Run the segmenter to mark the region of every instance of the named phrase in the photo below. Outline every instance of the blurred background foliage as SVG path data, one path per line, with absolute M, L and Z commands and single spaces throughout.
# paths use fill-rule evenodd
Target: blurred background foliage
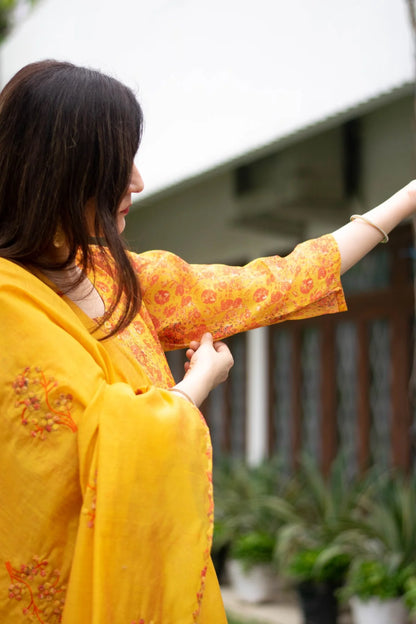
M 0 0 L 0 44 L 3 42 L 16 22 L 35 4 L 37 0 Z

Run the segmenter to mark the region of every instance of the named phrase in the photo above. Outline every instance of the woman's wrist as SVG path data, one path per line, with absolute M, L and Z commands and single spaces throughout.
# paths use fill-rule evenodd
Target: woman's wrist
M 196 375 L 192 375 L 192 376 L 188 374 L 170 390 L 173 392 L 176 390 L 179 391 L 178 394 L 183 393 L 186 395 L 195 406 L 199 407 L 208 395 L 209 391 Z
M 196 372 L 196 369 L 191 369 L 180 382 L 175 385 L 171 390 L 177 389 L 187 393 L 197 407 L 199 407 L 207 397 L 213 386 L 210 380 L 210 375 L 205 371 L 203 375 L 200 371 Z
M 372 219 L 381 227 L 388 232 L 395 228 L 400 223 L 414 214 L 416 210 L 416 181 L 413 180 L 381 204 L 363 215 Z
M 188 393 L 181 389 L 175 386 L 176 387 L 169 388 L 168 390 L 173 393 L 183 397 L 184 398 L 190 403 L 196 407 L 197 407 L 197 405 L 194 399 Z
M 407 192 L 409 203 L 409 209 L 408 213 L 410 213 L 406 216 L 411 216 L 416 210 L 416 180 L 412 180 L 405 188 Z

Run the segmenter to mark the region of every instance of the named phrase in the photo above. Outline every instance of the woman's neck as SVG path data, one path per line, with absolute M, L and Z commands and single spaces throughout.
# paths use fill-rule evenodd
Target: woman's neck
M 89 316 L 94 319 L 103 316 L 105 312 L 105 305 L 100 295 L 93 284 L 77 265 L 74 264 L 64 269 L 56 270 L 42 270 L 43 274 L 56 285 L 59 291 L 70 299 Z

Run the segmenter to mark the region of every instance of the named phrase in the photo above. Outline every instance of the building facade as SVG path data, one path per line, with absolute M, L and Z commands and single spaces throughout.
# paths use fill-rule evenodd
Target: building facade
M 413 282 L 414 242 L 411 222 L 395 230 L 388 245 L 381 245 L 342 278 L 349 309 L 347 313 L 286 323 L 231 338 L 229 342 L 236 360 L 229 382 L 215 391 L 203 409 L 211 428 L 216 453 L 247 457 L 252 463 L 277 452 L 290 468 L 304 451 L 319 457 L 325 471 L 339 449 L 347 453 L 352 471 L 363 470 L 374 462 L 385 467 L 395 464 L 407 469 L 414 466 L 414 403 L 409 389 L 413 354 L 414 309 Z M 128 233 L 133 247 L 140 250 L 142 240 L 175 251 L 191 262 L 210 261 L 243 264 L 256 256 L 277 253 L 284 256 L 298 242 L 330 231 L 346 222 L 351 214 L 365 211 L 383 200 L 413 177 L 415 168 L 413 95 L 411 84 L 344 115 L 319 124 L 266 154 L 222 170 L 170 194 L 140 203 L 129 222 Z M 182 374 L 184 353 L 168 355 L 178 376 Z M 236 245 L 234 236 L 246 238 L 246 245 Z

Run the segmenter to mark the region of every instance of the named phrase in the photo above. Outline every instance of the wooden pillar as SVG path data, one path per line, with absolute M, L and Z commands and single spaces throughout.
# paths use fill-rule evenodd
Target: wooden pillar
M 337 451 L 338 437 L 336 416 L 337 396 L 336 364 L 335 357 L 335 331 L 334 324 L 327 321 L 322 328 L 321 359 L 321 402 L 322 406 L 321 433 L 322 446 L 321 451 L 321 469 L 324 475 L 328 475 Z
M 392 421 L 391 425 L 392 437 L 392 459 L 393 465 L 405 471 L 410 469 L 411 445 L 411 418 L 408 394 L 408 387 L 410 372 L 410 354 L 411 334 L 409 330 L 409 318 L 398 309 L 392 318 L 392 353 L 391 357 L 392 363 Z
M 292 420 L 292 447 L 293 467 L 295 470 L 298 466 L 299 455 L 302 449 L 302 413 L 301 398 L 302 378 L 301 355 L 301 328 L 295 327 L 292 334 L 293 344 L 293 375 L 292 398 L 293 413 Z
M 232 435 L 231 408 L 231 379 L 229 378 L 225 385 L 224 391 L 223 410 L 223 419 L 222 442 L 222 453 L 227 454 L 231 453 L 232 441 L 231 439 Z
M 273 340 L 275 332 L 278 331 L 274 326 L 269 329 L 268 354 L 269 367 L 268 371 L 268 450 L 269 457 L 273 456 L 276 448 L 277 436 L 276 427 L 274 419 L 274 414 L 275 406 L 279 398 L 277 394 L 274 381 L 276 364 L 276 356 L 274 346 L 274 340 Z
M 357 390 L 357 431 L 358 463 L 359 469 L 362 474 L 369 467 L 370 452 L 370 432 L 371 422 L 369 392 L 369 347 L 368 330 L 367 325 L 364 320 L 360 320 L 357 327 L 359 348 L 358 353 L 357 373 L 358 379 Z

